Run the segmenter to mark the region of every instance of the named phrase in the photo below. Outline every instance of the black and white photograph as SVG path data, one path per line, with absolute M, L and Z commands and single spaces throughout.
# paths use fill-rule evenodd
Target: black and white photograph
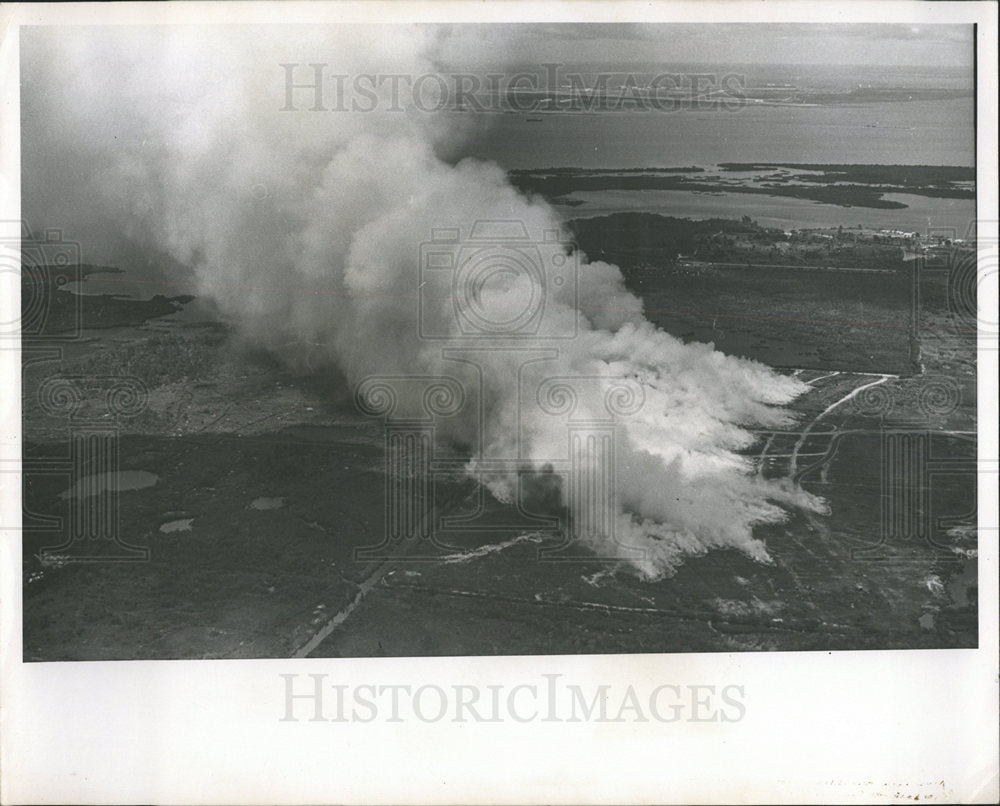
M 284 661 L 268 674 L 270 722 L 424 722 L 548 722 L 739 723 L 756 705 L 737 675 L 591 687 L 541 671 L 512 686 L 390 686 L 388 677 L 332 687 L 313 671 L 348 663 L 485 661 L 650 662 L 676 654 L 737 665 L 915 657 L 968 657 L 996 642 L 996 104 L 983 106 L 983 86 L 996 87 L 996 65 L 983 67 L 984 29 L 995 54 L 996 26 L 947 9 L 991 4 L 901 4 L 902 14 L 853 19 L 850 11 L 891 4 L 819 4 L 816 16 L 765 20 L 715 13 L 607 17 L 464 15 L 355 7 L 303 23 L 272 8 L 267 25 L 233 14 L 206 22 L 174 3 L 174 14 L 33 19 L 25 8 L 17 30 L 18 118 L 3 129 L 19 141 L 19 173 L 2 177 L 20 206 L 6 206 L 0 243 L 5 285 L 20 307 L 4 317 L 1 349 L 13 424 L 2 455 L 6 592 L 20 602 L 3 663 L 69 681 L 114 661 Z M 981 790 L 952 788 L 929 769 L 925 781 L 868 781 L 869 795 L 835 787 L 800 802 L 987 801 L 997 782 L 979 771 Z M 635 789 L 636 802 L 681 802 L 671 790 Z M 278 792 L 223 796 L 219 802 L 279 801 Z

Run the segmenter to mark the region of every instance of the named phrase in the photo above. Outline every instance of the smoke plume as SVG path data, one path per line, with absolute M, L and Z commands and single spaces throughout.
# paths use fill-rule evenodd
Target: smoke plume
M 446 439 L 469 450 L 468 468 L 500 499 L 516 497 L 519 468 L 541 469 L 567 457 L 567 424 L 607 421 L 609 400 L 618 394 L 613 461 L 614 508 L 601 531 L 581 535 L 603 553 L 631 545 L 646 552 L 633 563 L 648 577 L 669 573 L 685 556 L 732 546 L 764 562 L 768 551 L 752 534 L 754 526 L 782 521 L 788 507 L 822 508 L 821 501 L 788 483 L 758 479 L 738 451 L 753 443 L 752 428 L 780 428 L 791 423 L 784 406 L 805 386 L 752 361 L 727 357 L 706 345 L 682 343 L 644 320 L 641 301 L 625 290 L 620 270 L 545 240 L 562 222 L 548 203 L 515 192 L 498 165 L 460 158 L 464 135 L 482 123 L 469 115 L 415 109 L 407 93 L 394 109 L 390 82 L 374 87 L 379 100 L 372 111 L 313 111 L 311 90 L 294 90 L 294 112 L 286 107 L 286 64 L 296 64 L 295 81 L 309 81 L 312 63 L 325 64 L 325 75 L 393 74 L 413 77 L 433 73 L 441 32 L 426 27 L 348 27 L 315 29 L 90 29 L 25 31 L 22 43 L 23 191 L 26 216 L 36 226 L 50 224 L 93 239 L 91 253 L 117 233 L 192 267 L 199 289 L 251 338 L 293 362 L 309 344 L 338 365 L 353 386 L 373 376 L 454 378 L 477 399 L 439 424 Z M 475 241 L 477 222 L 518 222 L 542 259 L 567 267 L 558 285 L 528 271 L 484 271 L 473 288 L 435 281 L 424 260 L 436 230 L 457 230 L 442 249 L 456 255 Z M 463 317 L 486 305 L 489 322 L 515 323 L 534 301 L 544 302 L 542 318 L 520 331 L 469 333 Z M 456 358 L 455 350 L 476 350 L 477 367 Z M 506 261 L 513 251 L 494 238 Z M 403 395 L 402 410 L 421 402 Z M 598 448 L 584 441 L 583 458 Z

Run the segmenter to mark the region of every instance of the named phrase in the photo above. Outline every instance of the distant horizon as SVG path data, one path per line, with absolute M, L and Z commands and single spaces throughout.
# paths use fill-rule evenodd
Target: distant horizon
M 610 72 L 649 72 L 653 70 L 673 70 L 689 68 L 706 69 L 726 69 L 737 68 L 748 69 L 763 73 L 780 72 L 786 70 L 820 71 L 829 70 L 832 75 L 870 71 L 883 73 L 890 72 L 892 76 L 881 76 L 886 80 L 896 80 L 903 73 L 912 72 L 922 77 L 936 73 L 953 80 L 957 78 L 973 80 L 975 75 L 972 65 L 922 65 L 900 64 L 777 62 L 772 63 L 724 60 L 683 61 L 679 60 L 644 60 L 622 61 L 592 59 L 562 60 L 541 58 L 513 62 L 479 63 L 472 66 L 460 63 L 447 63 L 439 65 L 441 69 L 449 71 L 477 71 L 502 70 L 508 72 L 516 70 L 538 71 L 547 65 L 558 64 L 564 69 L 572 69 L 587 72 L 592 68 Z
M 573 66 L 594 65 L 614 67 L 633 68 L 638 65 L 683 66 L 695 65 L 700 66 L 750 66 L 763 68 L 858 69 L 880 69 L 905 70 L 916 69 L 929 71 L 936 70 L 958 73 L 969 72 L 969 66 L 961 65 L 936 65 L 914 64 L 881 63 L 761 62 L 724 60 L 645 60 L 619 61 L 589 59 L 585 60 L 571 60 L 559 63 Z M 517 62 L 516 65 L 536 64 L 545 63 L 543 60 Z M 491 66 L 512 66 L 499 62 Z
M 640 24 L 555 23 L 551 24 L 460 25 L 440 26 L 443 55 L 447 63 L 509 64 L 536 60 L 545 53 L 545 61 L 580 61 L 636 63 L 740 64 L 766 66 L 852 66 L 973 69 L 973 25 L 716 23 Z M 705 53 L 725 53 L 728 58 L 705 61 Z M 664 49 L 671 57 L 664 60 Z M 579 59 L 581 50 L 588 55 Z

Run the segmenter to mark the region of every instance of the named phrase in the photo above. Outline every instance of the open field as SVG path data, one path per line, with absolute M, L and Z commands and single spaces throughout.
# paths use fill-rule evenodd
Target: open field
M 786 523 L 759 530 L 774 561 L 764 565 L 728 549 L 690 558 L 668 579 L 645 582 L 626 566 L 576 553 L 571 559 L 546 556 L 561 535 L 511 525 L 512 512 L 457 478 L 441 477 L 428 518 L 441 543 L 391 546 L 385 559 L 359 559 L 356 551 L 377 548 L 386 535 L 384 427 L 357 411 L 345 383 L 329 367 L 295 373 L 247 347 L 224 324 L 187 324 L 160 318 L 141 325 L 84 330 L 84 340 L 63 346 L 58 357 L 26 344 L 24 369 L 25 529 L 23 561 L 25 657 L 26 661 L 164 658 L 579 653 L 968 647 L 977 645 L 975 494 L 975 336 L 955 316 L 944 276 L 923 287 L 923 305 L 914 315 L 905 275 L 811 270 L 817 266 L 739 268 L 700 260 L 657 271 L 648 259 L 625 265 L 627 280 L 644 297 L 650 317 L 678 336 L 716 341 L 717 347 L 778 365 L 813 387 L 794 404 L 799 422 L 785 432 L 763 433 L 747 454 L 761 476 L 795 479 L 830 502 L 829 516 L 793 514 Z M 147 480 L 118 494 L 117 539 L 148 551 L 148 559 L 74 563 L 86 541 L 59 548 L 71 536 L 71 435 L 108 419 L 104 390 L 83 386 L 71 420 L 43 405 L 46 378 L 87 376 L 136 378 L 144 390 L 143 405 L 117 420 L 117 467 Z M 458 526 L 441 533 L 442 518 L 475 511 L 481 503 L 479 529 Z
M 577 240 L 587 255 L 621 265 L 629 287 L 644 299 L 646 316 L 662 328 L 685 339 L 712 343 L 723 352 L 753 358 L 778 368 L 809 368 L 909 374 L 915 370 L 913 291 L 914 265 L 900 260 L 901 248 L 845 231 L 836 235 L 797 233 L 792 235 L 758 226 L 753 222 L 712 219 L 698 222 L 645 214 L 619 214 L 575 223 Z

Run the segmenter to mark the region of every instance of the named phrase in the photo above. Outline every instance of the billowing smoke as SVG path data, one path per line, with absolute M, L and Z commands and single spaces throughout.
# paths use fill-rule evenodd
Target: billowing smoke
M 758 479 L 738 451 L 754 442 L 749 428 L 780 428 L 791 422 L 782 407 L 805 387 L 754 362 L 728 357 L 703 344 L 685 344 L 644 321 L 641 301 L 626 291 L 618 268 L 571 252 L 550 237 L 561 221 L 549 204 L 514 191 L 499 166 L 458 158 L 465 129 L 479 124 L 469 115 L 415 109 L 404 92 L 396 105 L 390 81 L 379 86 L 375 111 L 312 111 L 312 90 L 294 89 L 294 111 L 286 111 L 286 64 L 295 64 L 294 81 L 306 84 L 318 62 L 327 76 L 381 73 L 414 76 L 432 73 L 440 31 L 409 26 L 396 28 L 225 30 L 29 30 L 22 44 L 24 138 L 24 204 L 31 220 L 100 238 L 116 230 L 193 268 L 200 288 L 245 334 L 293 362 L 309 344 L 338 365 L 352 385 L 370 383 L 371 376 L 455 379 L 466 403 L 439 420 L 444 438 L 468 452 L 468 469 L 500 499 L 517 498 L 519 473 L 571 460 L 567 430 L 596 432 L 613 420 L 613 443 L 585 438 L 577 442 L 577 466 L 595 468 L 583 485 L 562 484 L 561 502 L 582 518 L 591 495 L 610 512 L 591 512 L 579 536 L 603 553 L 620 553 L 651 578 L 670 572 L 684 557 L 715 547 L 735 547 L 764 562 L 769 556 L 751 529 L 786 518 L 785 507 L 822 508 L 822 502 L 788 483 Z M 426 404 L 427 389 L 401 390 L 400 412 Z M 521 228 L 515 244 L 494 228 Z M 611 484 L 609 499 L 585 486 Z

